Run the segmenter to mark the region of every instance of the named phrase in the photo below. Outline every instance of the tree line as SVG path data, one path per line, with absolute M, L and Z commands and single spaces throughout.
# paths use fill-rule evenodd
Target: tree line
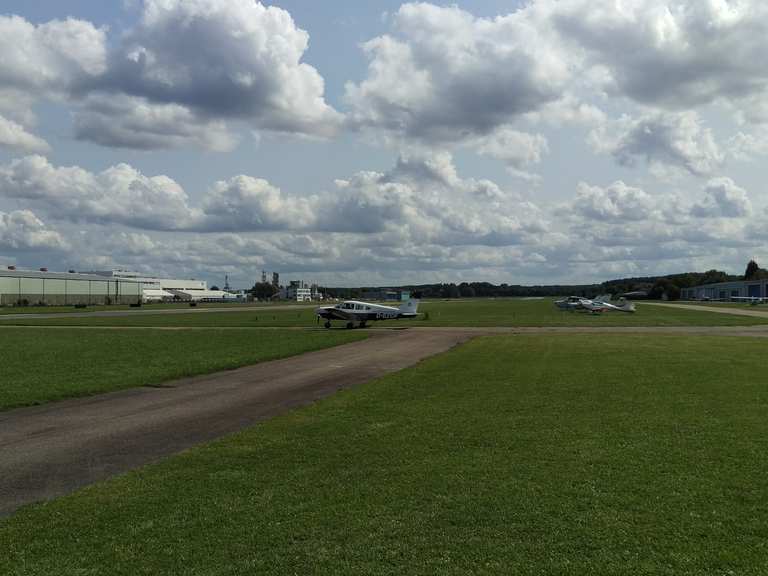
M 615 296 L 635 292 L 645 292 L 649 299 L 679 299 L 682 289 L 691 288 L 699 285 L 742 280 L 768 279 L 768 270 L 761 268 L 754 260 L 750 260 L 743 275 L 732 275 L 720 270 L 713 269 L 705 272 L 689 272 L 659 276 L 635 277 L 616 279 L 597 284 L 575 285 L 537 285 L 531 286 L 503 284 L 496 285 L 488 282 L 441 283 L 382 287 L 336 288 L 325 288 L 321 290 L 333 298 L 348 299 L 360 299 L 366 294 L 387 290 L 406 290 L 421 298 L 442 298 L 446 299 L 482 297 L 517 297 L 576 296 L 593 297 L 599 294 L 609 293 Z

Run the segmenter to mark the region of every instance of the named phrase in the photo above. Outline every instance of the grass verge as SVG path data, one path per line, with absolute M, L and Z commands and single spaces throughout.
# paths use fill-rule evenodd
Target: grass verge
M 402 326 L 631 326 L 704 326 L 768 324 L 768 317 L 760 318 L 712 313 L 704 311 L 661 307 L 639 303 L 636 315 L 610 311 L 600 315 L 561 311 L 554 306 L 552 300 L 492 299 L 473 299 L 457 301 L 432 301 L 422 303 L 418 311 L 423 314 L 416 320 L 405 320 L 377 322 L 372 325 L 381 327 Z M 282 309 L 218 313 L 214 312 L 166 315 L 137 315 L 118 317 L 65 317 L 50 319 L 26 319 L 0 320 L 0 327 L 5 323 L 19 325 L 58 325 L 120 326 L 235 327 L 271 327 L 316 326 L 314 307 L 287 310 Z M 340 329 L 344 323 L 337 320 L 334 325 Z
M 480 339 L 407 370 L 266 422 L 250 430 L 46 504 L 29 507 L 0 524 L 0 572 L 11 574 L 423 574 L 726 574 L 755 575 L 768 572 L 768 448 L 768 378 L 762 369 L 763 340 L 734 338 L 509 336 Z
M 213 372 L 302 353 L 363 338 L 363 333 L 310 331 L 204 330 L 175 331 L 171 332 L 154 330 L 0 329 L 0 365 L 2 369 L 2 384 L 0 388 L 0 409 L 43 403 L 69 397 L 80 396 L 157 383 L 177 378 Z

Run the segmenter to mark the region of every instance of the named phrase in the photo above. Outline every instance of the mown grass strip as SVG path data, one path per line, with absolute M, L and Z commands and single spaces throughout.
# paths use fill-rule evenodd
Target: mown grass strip
M 378 322 L 372 324 L 379 327 L 408 326 L 522 326 L 735 326 L 768 324 L 768 318 L 748 317 L 639 304 L 636 315 L 610 311 L 600 315 L 561 311 L 553 305 L 553 300 L 491 299 L 474 299 L 458 301 L 440 301 L 424 302 L 419 307 L 419 319 Z M 313 306 L 288 310 L 281 309 L 219 313 L 158 315 L 138 315 L 118 317 L 99 317 L 79 318 L 65 317 L 50 319 L 26 318 L 0 321 L 0 327 L 5 323 L 17 325 L 127 326 L 232 327 L 306 327 L 318 325 Z M 335 327 L 342 328 L 345 322 L 335 321 Z

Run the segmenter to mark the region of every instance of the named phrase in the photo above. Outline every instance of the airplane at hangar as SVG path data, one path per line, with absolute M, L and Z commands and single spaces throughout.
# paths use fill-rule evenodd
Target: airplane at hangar
M 399 308 L 366 302 L 349 300 L 333 306 L 318 307 L 315 311 L 317 317 L 325 319 L 324 328 L 330 328 L 332 320 L 346 321 L 346 327 L 352 329 L 356 322 L 360 328 L 365 327 L 368 321 L 385 320 L 416 317 L 419 300 L 410 300 L 404 303 Z

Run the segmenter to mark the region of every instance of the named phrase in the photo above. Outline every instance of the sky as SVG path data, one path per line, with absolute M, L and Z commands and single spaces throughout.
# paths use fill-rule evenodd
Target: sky
M 614 278 L 717 269 L 740 274 L 749 258 L 768 262 L 765 187 L 768 146 L 768 4 L 759 0 L 475 0 L 468 2 L 181 0 L 3 0 L 0 14 L 0 266 L 86 270 L 127 269 L 153 275 L 196 278 L 248 288 L 266 271 L 331 286 L 388 285 L 475 281 L 514 284 L 592 283 Z

